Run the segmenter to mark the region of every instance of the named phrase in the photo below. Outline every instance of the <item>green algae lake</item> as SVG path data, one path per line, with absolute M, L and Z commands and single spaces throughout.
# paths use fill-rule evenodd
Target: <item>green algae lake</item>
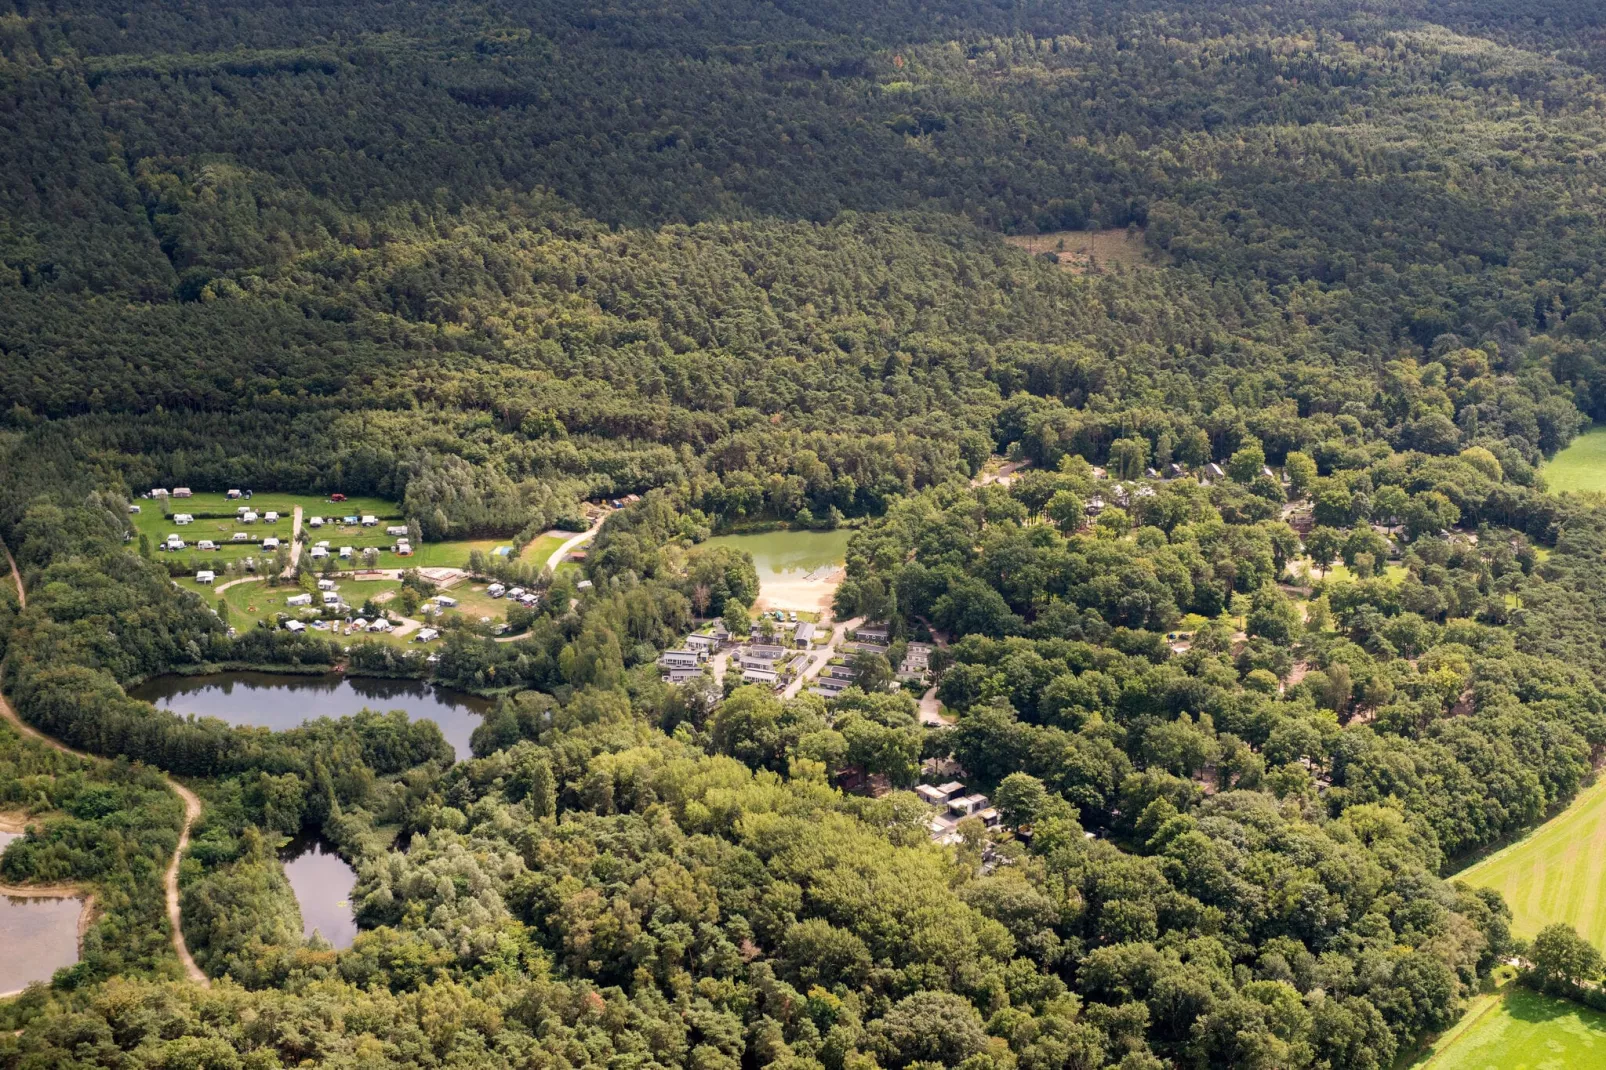
M 843 528 L 831 531 L 805 531 L 779 530 L 761 533 L 724 535 L 709 539 L 705 545 L 730 547 L 751 553 L 760 581 L 760 596 L 755 608 L 761 610 L 778 609 L 829 614 L 832 596 L 841 581 L 847 546 L 852 532 Z

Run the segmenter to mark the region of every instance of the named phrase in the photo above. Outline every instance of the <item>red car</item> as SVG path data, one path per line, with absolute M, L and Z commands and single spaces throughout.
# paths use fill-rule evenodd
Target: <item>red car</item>
M 330 494 L 330 502 L 344 502 L 346 499 L 346 495 L 339 493 Z

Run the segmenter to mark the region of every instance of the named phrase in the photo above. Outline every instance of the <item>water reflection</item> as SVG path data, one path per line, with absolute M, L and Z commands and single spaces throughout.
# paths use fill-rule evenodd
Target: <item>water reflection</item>
M 298 903 L 302 917 L 304 935 L 310 938 L 316 931 L 335 948 L 342 949 L 351 946 L 357 932 L 351 897 L 357 878 L 355 871 L 327 842 L 315 835 L 304 834 L 293 839 L 279 851 L 279 857 Z
M 350 716 L 365 708 L 377 710 L 403 709 L 411 719 L 433 719 L 459 758 L 470 756 L 469 738 L 481 715 L 490 709 L 490 700 L 440 688 L 421 681 L 346 676 L 333 673 L 310 676 L 254 672 L 230 672 L 198 676 L 169 675 L 153 678 L 130 690 L 130 696 L 178 713 L 216 717 L 235 725 L 247 725 L 280 730 L 294 728 L 313 718 Z
M 0 994 L 14 994 L 34 982 L 49 982 L 57 970 L 75 963 L 79 956 L 79 927 L 85 904 L 83 899 L 77 897 L 0 895 L 0 945 L 6 952 L 0 959 Z M 15 832 L 0 832 L 0 851 L 23 835 Z

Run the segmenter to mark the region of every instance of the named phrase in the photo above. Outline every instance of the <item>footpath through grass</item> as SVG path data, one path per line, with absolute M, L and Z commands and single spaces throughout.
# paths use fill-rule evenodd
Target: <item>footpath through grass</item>
M 1606 424 L 1588 429 L 1551 460 L 1543 465 L 1541 471 L 1551 492 L 1606 492 Z
M 1531 939 L 1547 924 L 1566 921 L 1595 946 L 1606 950 L 1606 778 L 1581 792 L 1565 811 L 1535 829 L 1531 834 L 1454 875 L 1474 885 L 1500 890 L 1513 912 L 1513 933 Z
M 1606 1070 L 1606 1015 L 1567 1001 L 1554 999 L 1513 984 L 1507 986 L 1504 996 L 1483 997 L 1473 1003 L 1463 1021 L 1446 1033 L 1429 1051 L 1406 1064 L 1415 1070 Z

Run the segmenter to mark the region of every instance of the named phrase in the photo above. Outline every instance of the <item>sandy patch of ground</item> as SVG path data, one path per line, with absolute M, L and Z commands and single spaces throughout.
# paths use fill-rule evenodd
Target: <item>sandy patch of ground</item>
M 845 577 L 845 567 L 838 566 L 827 572 L 801 573 L 780 577 L 766 576 L 761 578 L 760 593 L 754 608 L 761 612 L 776 610 L 820 613 L 822 621 L 829 621 L 834 593 Z

